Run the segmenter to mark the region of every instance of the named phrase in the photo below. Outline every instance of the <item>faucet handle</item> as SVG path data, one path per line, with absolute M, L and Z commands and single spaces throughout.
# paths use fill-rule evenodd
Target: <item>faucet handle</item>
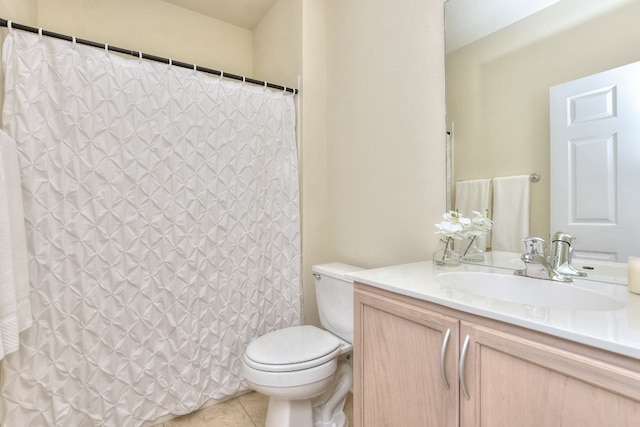
M 537 237 L 527 237 L 522 240 L 525 246 L 525 254 L 531 256 L 538 255 L 547 256 L 547 246 L 545 240 L 541 238 Z
M 554 269 L 559 273 L 564 275 L 582 277 L 588 276 L 586 272 L 575 269 L 572 264 L 574 249 L 571 244 L 574 238 L 570 234 L 559 231 L 554 234 L 552 245 L 552 260 Z
M 561 231 L 557 231 L 554 235 L 552 239 L 552 242 L 559 241 L 567 243 L 570 245 L 574 239 L 574 237 L 567 233 Z

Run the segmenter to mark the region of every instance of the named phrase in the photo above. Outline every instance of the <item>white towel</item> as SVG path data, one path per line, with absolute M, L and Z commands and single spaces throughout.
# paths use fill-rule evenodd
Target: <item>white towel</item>
M 0 129 L 0 359 L 6 355 L 18 349 L 20 332 L 31 326 L 32 318 L 29 296 L 29 284 L 27 258 L 27 251 L 21 188 L 16 145 L 14 140 Z
M 483 214 L 485 210 L 491 211 L 491 179 L 478 179 L 461 181 L 456 183 L 455 205 L 455 209 L 466 217 L 471 218 L 474 216 L 473 211 L 477 211 Z M 490 240 L 490 233 L 487 236 L 477 239 L 477 244 L 479 248 L 486 249 Z
M 498 251 L 523 252 L 524 248 L 522 240 L 529 235 L 530 213 L 530 189 L 529 175 L 493 178 L 493 223 L 491 249 Z

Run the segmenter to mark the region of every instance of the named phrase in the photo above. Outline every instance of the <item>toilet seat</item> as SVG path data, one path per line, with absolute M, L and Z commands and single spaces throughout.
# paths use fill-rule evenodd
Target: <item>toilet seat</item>
M 330 333 L 311 325 L 305 325 L 286 328 L 268 333 L 256 339 L 248 346 L 244 356 L 244 360 L 247 366 L 256 370 L 275 373 L 280 372 L 289 372 L 310 369 L 322 365 L 335 358 L 340 354 L 342 341 Z

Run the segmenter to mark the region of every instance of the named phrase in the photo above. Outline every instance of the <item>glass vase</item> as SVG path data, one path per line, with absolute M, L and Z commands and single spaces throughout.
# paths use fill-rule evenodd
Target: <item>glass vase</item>
M 467 244 L 464 247 L 460 256 L 463 261 L 474 262 L 483 262 L 485 253 L 477 244 L 477 237 L 474 236 L 466 241 Z
M 459 265 L 460 261 L 460 256 L 454 251 L 453 246 L 453 238 L 446 238 L 448 239 L 443 241 L 443 247 L 435 252 L 434 251 L 433 258 L 433 264 L 440 266 L 455 266 Z

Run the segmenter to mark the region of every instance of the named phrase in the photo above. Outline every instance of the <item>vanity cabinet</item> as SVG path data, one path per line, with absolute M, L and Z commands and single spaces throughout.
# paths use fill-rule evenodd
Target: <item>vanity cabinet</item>
M 357 283 L 355 292 L 354 399 L 354 419 L 356 427 L 480 426 L 491 427 L 512 426 L 623 427 L 640 426 L 640 361 L 515 326 L 367 286 Z M 449 329 L 449 341 L 445 353 L 441 353 L 443 340 Z M 445 387 L 444 376 L 451 387 Z
M 396 427 L 426 426 L 453 427 L 458 426 L 458 380 L 456 363 L 459 338 L 459 322 L 455 318 L 368 292 L 356 291 L 354 312 L 355 330 L 354 357 L 354 422 L 356 426 L 368 427 L 383 426 Z

